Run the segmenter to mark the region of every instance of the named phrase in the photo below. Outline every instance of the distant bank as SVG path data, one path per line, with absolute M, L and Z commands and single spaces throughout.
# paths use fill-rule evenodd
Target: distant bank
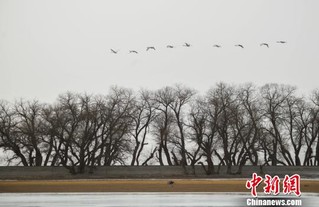
M 207 175 L 201 165 L 194 168 L 188 165 L 185 169 L 180 166 L 119 166 L 97 167 L 92 170 L 88 170 L 83 174 L 72 175 L 63 167 L 24 167 L 20 166 L 10 167 L 1 166 L 0 169 L 0 180 L 60 180 L 83 179 L 151 179 L 149 178 L 158 179 L 162 179 L 191 178 L 195 179 L 210 178 L 247 178 L 251 177 L 252 173 L 255 172 L 261 175 L 263 174 L 276 175 L 283 177 L 286 175 L 299 174 L 303 180 L 304 178 L 311 179 L 319 179 L 319 166 L 309 167 L 302 166 L 298 167 L 292 166 L 265 166 L 261 168 L 258 166 L 244 166 L 242 170 L 242 174 L 226 174 L 226 167 L 221 165 L 219 174 L 215 174 Z M 237 171 L 237 167 L 233 166 L 232 170 L 234 173 Z M 217 170 L 217 166 L 214 168 Z

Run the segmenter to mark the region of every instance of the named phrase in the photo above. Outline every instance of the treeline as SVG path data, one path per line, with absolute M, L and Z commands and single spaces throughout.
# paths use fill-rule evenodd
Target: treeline
M 109 94 L 104 96 L 70 93 L 61 94 L 54 104 L 43 104 L 38 101 L 28 101 L 20 100 L 12 104 L 5 101 L 0 101 L 0 147 L 6 154 L 6 161 L 8 165 L 13 163 L 26 166 L 64 166 L 73 174 L 84 172 L 88 169 L 93 170 L 97 166 L 124 165 L 143 165 L 154 164 L 165 165 L 194 166 L 201 163 L 207 174 L 218 173 L 219 169 L 213 166 L 225 165 L 229 174 L 233 165 L 239 166 L 237 173 L 241 172 L 242 165 L 273 165 L 306 166 L 319 165 L 319 90 L 312 92 L 310 97 L 305 98 L 297 94 L 296 88 L 288 85 L 268 84 L 258 88 L 252 84 L 238 85 L 230 85 L 223 83 L 218 83 L 202 96 L 192 89 L 181 85 L 166 87 L 155 91 L 143 90 L 135 92 L 129 89 L 115 87 L 111 88 Z

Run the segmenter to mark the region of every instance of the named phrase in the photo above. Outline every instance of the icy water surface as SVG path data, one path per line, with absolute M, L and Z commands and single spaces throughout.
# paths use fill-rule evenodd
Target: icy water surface
M 125 207 L 129 206 L 136 207 L 202 207 L 215 206 L 213 207 L 224 206 L 230 207 L 237 206 L 246 206 L 245 199 L 249 197 L 249 194 L 241 194 L 231 193 L 227 194 L 223 193 L 35 193 L 5 193 L 0 195 L 0 206 L 3 207 L 85 207 L 89 206 L 98 207 Z M 319 194 L 306 194 L 301 197 L 307 201 L 307 205 L 302 206 L 317 206 L 319 202 Z

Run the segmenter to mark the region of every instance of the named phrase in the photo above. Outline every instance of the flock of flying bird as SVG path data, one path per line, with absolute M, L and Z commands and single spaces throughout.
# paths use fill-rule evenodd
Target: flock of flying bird
M 154 46 L 148 46 L 146 49 L 146 51 L 152 50 L 156 50 Z M 269 44 L 267 43 L 261 43 L 260 46 L 263 46 L 269 48 Z M 118 50 L 110 49 L 111 51 L 111 53 L 116 54 L 120 51 Z M 237 44 L 233 46 L 238 47 L 239 47 L 243 49 L 244 49 L 244 46 L 241 44 Z M 134 50 L 129 50 L 129 54 L 130 53 L 138 54 L 138 51 Z M 185 44 L 181 46 L 187 47 L 191 47 L 191 44 L 187 43 L 183 43 Z M 171 45 L 167 45 L 166 48 L 172 49 L 176 46 Z M 278 41 L 275 43 L 284 44 L 288 42 L 285 41 Z M 214 45 L 213 46 L 213 47 L 220 48 L 223 46 L 216 44 Z

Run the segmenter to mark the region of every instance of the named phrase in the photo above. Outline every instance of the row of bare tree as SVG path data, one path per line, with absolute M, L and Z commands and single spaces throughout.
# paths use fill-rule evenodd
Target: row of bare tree
M 319 92 L 315 91 L 307 98 L 297 95 L 296 88 L 286 85 L 268 84 L 258 88 L 252 84 L 238 85 L 230 85 L 223 83 L 218 83 L 204 95 L 197 94 L 193 89 L 179 85 L 168 87 L 155 91 L 142 90 L 137 93 L 125 88 L 113 87 L 107 96 L 99 96 L 68 93 L 60 95 L 55 104 L 43 104 L 38 101 L 25 101 L 21 100 L 11 104 L 5 101 L 0 101 L 0 147 L 5 154 L 7 164 L 18 164 L 26 166 L 64 166 L 72 173 L 83 173 L 87 169 L 93 170 L 95 166 L 126 165 L 145 165 L 149 164 L 191 166 L 202 164 L 207 174 L 213 174 L 220 170 L 214 166 L 226 165 L 230 174 L 232 166 L 239 166 L 239 174 L 243 165 L 319 165 Z

